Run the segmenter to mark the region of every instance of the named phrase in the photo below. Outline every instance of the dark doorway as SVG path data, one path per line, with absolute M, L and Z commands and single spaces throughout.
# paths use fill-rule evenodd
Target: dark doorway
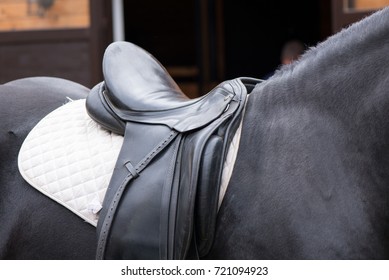
M 139 45 L 154 55 L 169 71 L 182 88 L 193 97 L 204 94 L 206 90 L 223 80 L 243 76 L 249 76 L 259 78 L 274 70 L 280 63 L 280 52 L 283 44 L 289 39 L 298 38 L 308 46 L 315 45 L 327 35 L 323 33 L 323 18 L 325 23 L 329 22 L 329 3 L 323 11 L 324 0 L 268 1 L 243 0 L 239 1 L 209 0 L 195 0 L 185 1 L 173 0 L 157 1 L 145 0 L 143 1 L 123 1 L 124 7 L 125 29 L 125 40 Z
M 244 76 L 261 77 L 274 70 L 280 63 L 280 55 L 283 44 L 290 39 L 298 39 L 308 46 L 314 45 L 322 39 L 321 30 L 321 21 L 320 1 L 307 0 L 293 1 L 260 1 L 240 0 L 238 6 L 235 2 L 225 1 L 224 5 L 226 64 L 226 78 L 230 78 L 238 76 Z

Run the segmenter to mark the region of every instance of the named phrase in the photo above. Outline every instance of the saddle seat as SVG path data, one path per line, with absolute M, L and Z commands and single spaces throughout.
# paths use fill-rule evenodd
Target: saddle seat
M 190 99 L 182 92 L 161 64 L 149 53 L 133 44 L 126 42 L 115 42 L 107 48 L 103 60 L 104 81 L 94 87 L 89 94 L 86 101 L 87 111 L 91 118 L 108 130 L 124 135 L 123 143 L 104 200 L 97 228 L 98 236 L 97 259 L 179 259 L 205 256 L 210 249 L 213 241 L 218 207 L 218 197 L 223 165 L 229 145 L 241 121 L 247 94 L 255 87 L 259 80 L 251 78 L 239 78 L 224 82 L 202 97 Z
M 91 90 L 100 92 L 100 97 L 109 107 L 109 115 L 98 117 L 108 122 L 113 122 L 112 118 L 119 123 L 110 128 L 123 135 L 124 125 L 118 118 L 124 121 L 132 121 L 145 123 L 164 124 L 180 132 L 188 131 L 205 125 L 223 112 L 234 96 L 229 88 L 218 87 L 202 97 L 191 99 L 184 94 L 162 65 L 149 53 L 134 44 L 126 42 L 118 42 L 107 47 L 104 55 L 103 64 L 104 81 Z M 105 111 L 100 108 L 93 109 L 93 106 L 102 105 L 88 102 L 89 111 L 95 111 L 98 115 Z

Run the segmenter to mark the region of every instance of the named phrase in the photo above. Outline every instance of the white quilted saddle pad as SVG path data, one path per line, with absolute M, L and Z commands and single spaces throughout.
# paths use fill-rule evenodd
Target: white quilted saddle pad
M 19 152 L 18 162 L 20 173 L 29 184 L 75 213 L 91 224 L 96 226 L 98 219 L 98 214 L 123 141 L 123 137 L 112 133 L 102 128 L 88 116 L 85 107 L 85 99 L 70 102 L 50 113 L 36 125 L 26 138 Z
M 69 102 L 50 113 L 35 126 L 26 138 L 20 150 L 18 160 L 19 171 L 25 180 L 33 187 L 62 205 L 92 225 L 96 226 L 106 191 L 118 156 L 123 142 L 123 137 L 105 130 L 90 118 L 86 111 L 85 104 L 85 99 Z M 239 128 L 230 147 L 223 172 L 221 191 L 219 199 L 219 207 L 223 197 L 231 175 L 239 144 L 241 127 Z

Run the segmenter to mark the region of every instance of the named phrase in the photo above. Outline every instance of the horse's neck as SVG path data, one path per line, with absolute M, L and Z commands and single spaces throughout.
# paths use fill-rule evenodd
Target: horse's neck
M 313 106 L 318 110 L 329 114 L 342 121 L 347 125 L 357 125 L 367 121 L 366 118 L 380 120 L 386 117 L 386 110 L 389 100 L 389 96 L 386 91 L 389 87 L 389 34 L 389 7 L 331 37 L 316 47 L 311 49 L 296 63 L 283 69 L 276 76 L 272 85 L 278 97 L 288 104 L 294 103 L 303 106 Z
M 328 191 L 334 185 L 348 187 L 355 184 L 354 190 L 366 191 L 365 186 L 376 187 L 384 197 L 389 178 L 386 174 L 389 169 L 389 120 L 388 116 L 389 96 L 388 92 L 389 84 L 389 8 L 330 38 L 305 54 L 300 61 L 279 71 L 275 76 L 258 87 L 256 93 L 249 97 L 259 113 L 255 118 L 256 128 L 251 130 L 253 135 L 261 135 L 261 151 L 269 151 L 272 157 L 280 156 L 280 162 L 294 162 L 294 166 L 286 166 L 284 171 L 305 176 L 307 170 L 323 178 L 332 178 L 320 184 Z
M 387 54 L 389 50 L 389 9 L 341 34 L 330 38 L 316 48 L 310 50 L 297 62 L 280 70 L 270 79 L 257 86 L 250 96 L 246 109 L 238 155 L 227 193 L 219 213 L 220 217 L 214 251 L 217 255 L 226 244 L 230 246 L 234 258 L 254 258 L 258 259 L 273 258 L 320 259 L 387 258 L 387 248 L 382 244 L 387 244 L 388 221 L 389 161 L 389 119 L 386 115 L 389 96 L 389 63 Z M 257 239 L 252 239 L 253 232 Z M 254 242 L 245 243 L 246 239 Z

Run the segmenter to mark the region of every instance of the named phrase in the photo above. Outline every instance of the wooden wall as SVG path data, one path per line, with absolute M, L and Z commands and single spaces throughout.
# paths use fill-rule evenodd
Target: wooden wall
M 353 7 L 351 7 L 358 10 L 362 9 L 360 10 L 378 9 L 389 5 L 389 0 L 352 0 L 350 4 L 352 4 Z
M 111 1 L 101 0 L 56 0 L 51 8 L 43 15 L 36 14 L 28 15 L 28 6 L 26 0 L 0 0 L 0 65 L 0 84 L 16 79 L 34 76 L 47 76 L 64 78 L 91 87 L 102 79 L 101 62 L 104 49 L 112 41 L 111 8 Z M 36 2 L 34 6 L 30 6 L 31 10 L 37 9 Z
M 34 35 L 25 33 L 24 40 L 1 41 L 0 50 L 0 62 L 2 66 L 0 70 L 0 83 L 20 78 L 34 76 L 50 76 L 59 77 L 72 80 L 85 85 L 89 85 L 91 80 L 90 69 L 89 44 L 87 39 L 80 34 L 75 34 L 67 38 L 55 36 L 48 38 L 42 37 L 41 40 L 29 36 Z
M 369 15 L 378 9 L 382 8 L 389 5 L 389 0 L 349 0 L 345 1 L 339 0 L 331 0 L 331 6 L 332 28 L 332 33 L 335 33 L 355 22 L 356 22 Z
M 89 0 L 55 0 L 50 8 L 46 11 L 40 8 L 36 1 L 32 2 L 29 2 L 25 0 L 0 0 L 0 30 L 3 31 L 20 30 L 43 29 L 66 28 L 88 28 L 90 24 Z

